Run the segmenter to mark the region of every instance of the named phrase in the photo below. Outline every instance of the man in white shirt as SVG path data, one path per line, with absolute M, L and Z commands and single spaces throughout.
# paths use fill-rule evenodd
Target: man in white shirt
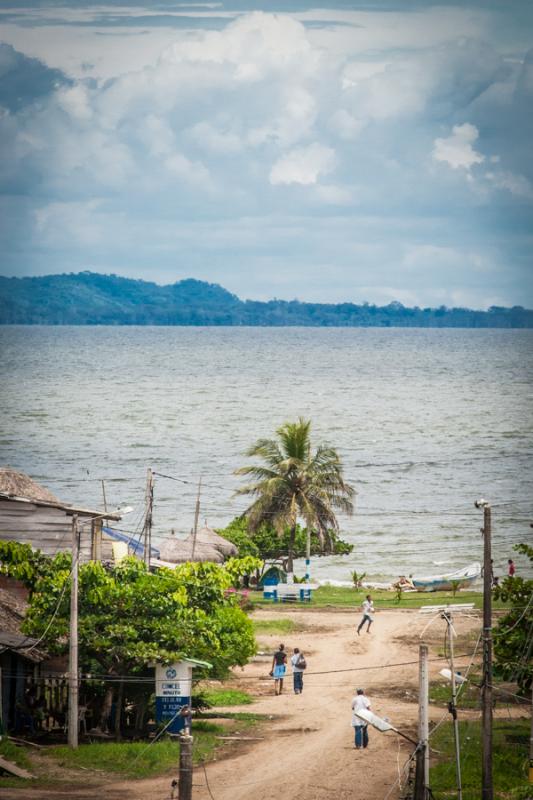
M 360 631 L 363 627 L 366 621 L 368 624 L 367 629 L 367 633 L 369 633 L 370 627 L 373 621 L 374 608 L 372 600 L 370 595 L 367 595 L 365 599 L 362 604 L 363 616 L 361 621 L 357 629 L 357 634 L 360 635 Z
M 306 661 L 303 653 L 296 647 L 293 655 L 291 658 L 291 663 L 293 671 L 293 676 L 294 694 L 301 694 L 303 690 L 303 672 L 306 667 Z
M 360 688 L 356 690 L 356 694 L 353 698 L 351 706 L 352 708 L 352 725 L 355 731 L 355 749 L 367 748 L 369 740 L 368 733 L 368 725 L 366 721 L 357 715 L 357 711 L 363 709 L 371 710 L 370 702 L 364 693 L 364 689 Z

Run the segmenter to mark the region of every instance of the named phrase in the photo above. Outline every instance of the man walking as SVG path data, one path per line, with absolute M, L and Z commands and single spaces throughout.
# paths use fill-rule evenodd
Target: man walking
M 303 690 L 303 672 L 307 665 L 304 655 L 296 646 L 293 656 L 291 658 L 291 663 L 293 671 L 293 678 L 294 694 L 301 694 Z
M 369 742 L 368 731 L 368 723 L 362 718 L 357 715 L 357 711 L 362 709 L 371 710 L 370 702 L 364 693 L 364 689 L 358 688 L 352 702 L 352 725 L 355 730 L 355 749 L 367 748 Z
M 370 595 L 367 595 L 365 599 L 362 604 L 363 616 L 361 621 L 357 629 L 357 634 L 360 635 L 360 631 L 363 627 L 366 621 L 368 623 L 367 628 L 367 633 L 369 633 L 370 627 L 373 621 L 374 608 L 372 600 Z

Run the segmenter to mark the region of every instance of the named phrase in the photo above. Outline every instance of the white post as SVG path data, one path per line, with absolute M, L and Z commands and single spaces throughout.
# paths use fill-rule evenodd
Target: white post
M 79 540 L 78 517 L 74 514 L 72 522 L 72 561 L 71 584 L 70 624 L 69 647 L 69 684 L 68 707 L 68 745 L 75 750 L 78 746 L 78 726 L 79 722 L 78 699 L 79 690 L 78 679 L 78 573 L 79 551 Z

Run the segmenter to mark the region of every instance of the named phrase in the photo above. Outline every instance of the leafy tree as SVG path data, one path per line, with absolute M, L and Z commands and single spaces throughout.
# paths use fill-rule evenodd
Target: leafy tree
M 156 661 L 167 663 L 186 656 L 208 661 L 214 665 L 210 676 L 223 677 L 231 666 L 246 664 L 255 651 L 255 641 L 251 623 L 234 598 L 225 594 L 232 583 L 232 576 L 222 567 L 211 563 L 187 564 L 153 573 L 147 571 L 143 562 L 127 557 L 118 565 L 108 568 L 96 561 L 81 565 L 79 572 L 79 653 L 81 670 L 95 676 L 151 676 L 147 665 Z M 29 569 L 26 578 L 22 566 L 22 545 L 8 551 L 5 547 L 0 551 L 3 571 L 23 579 L 32 590 L 28 612 L 22 630 L 30 636 L 43 637 L 43 645 L 52 653 L 64 654 L 68 648 L 71 560 L 69 553 L 51 560 L 39 554 L 40 568 Z M 123 697 L 122 686 L 119 681 L 119 708 Z
M 287 558 L 291 530 L 287 526 L 281 535 L 268 523 L 263 523 L 254 531 L 249 531 L 249 519 L 245 516 L 235 518 L 226 528 L 217 531 L 224 537 L 238 546 L 240 556 L 257 556 L 264 561 L 271 561 Z M 352 552 L 354 546 L 339 538 L 337 531 L 329 530 L 326 540 L 320 538 L 317 532 L 313 530 L 310 535 L 311 556 L 338 555 L 345 555 Z M 297 524 L 294 545 L 294 558 L 303 558 L 306 554 L 307 529 Z M 228 562 L 224 565 L 227 569 Z M 328 546 L 326 550 L 326 541 Z
M 494 631 L 495 670 L 506 680 L 515 680 L 523 691 L 530 689 L 533 679 L 533 581 L 516 575 L 504 579 L 494 590 L 495 598 L 511 603 L 511 608 L 499 621 Z M 525 555 L 533 562 L 533 547 L 523 544 L 514 546 L 515 550 Z
M 335 449 L 323 444 L 312 453 L 310 434 L 311 422 L 302 418 L 296 422 L 286 422 L 276 431 L 277 439 L 259 439 L 247 452 L 247 456 L 260 458 L 265 464 L 245 466 L 236 470 L 236 474 L 250 476 L 255 480 L 238 490 L 236 494 L 251 495 L 256 498 L 246 512 L 250 530 L 256 532 L 266 521 L 281 535 L 287 526 L 290 532 L 288 546 L 288 570 L 292 572 L 298 518 L 303 518 L 309 533 L 314 528 L 326 548 L 329 530 L 339 531 L 335 512 L 336 508 L 348 514 L 353 514 L 354 489 L 344 481 L 341 459 Z
M 251 556 L 246 556 L 242 558 L 231 558 L 226 561 L 224 565 L 225 569 L 231 577 L 234 586 L 238 585 L 242 577 L 246 575 L 251 575 L 261 570 L 263 566 L 263 562 L 261 559 Z

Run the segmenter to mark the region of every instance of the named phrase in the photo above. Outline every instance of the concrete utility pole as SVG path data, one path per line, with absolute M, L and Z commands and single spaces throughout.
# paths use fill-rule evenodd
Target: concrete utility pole
M 484 525 L 482 531 L 484 540 L 483 579 L 483 674 L 481 698 L 482 708 L 482 800 L 493 800 L 492 753 L 493 746 L 492 735 L 493 704 L 492 675 L 492 580 L 491 547 L 491 506 L 486 500 L 480 500 L 475 503 L 477 508 L 483 508 L 484 516 Z
M 151 468 L 148 468 L 147 473 L 146 493 L 145 498 L 146 510 L 145 514 L 143 543 L 144 545 L 144 562 L 146 565 L 148 570 L 150 569 L 151 547 L 152 518 L 153 514 L 153 476 Z
M 68 745 L 75 750 L 78 746 L 78 722 L 79 718 L 78 703 L 79 688 L 78 667 L 78 571 L 80 536 L 78 525 L 78 516 L 74 515 L 72 521 L 72 561 L 71 584 L 70 622 L 69 645 L 68 720 Z
M 419 718 L 418 735 L 420 751 L 417 753 L 415 795 L 415 800 L 426 800 L 428 795 L 429 779 L 429 748 L 428 744 L 429 732 L 428 698 L 429 684 L 428 661 L 428 646 L 424 644 L 420 644 L 419 649 Z
M 195 551 L 199 517 L 200 511 L 200 500 L 202 481 L 202 477 L 200 476 L 197 495 L 195 510 L 194 522 L 192 542 L 191 560 L 194 560 Z

